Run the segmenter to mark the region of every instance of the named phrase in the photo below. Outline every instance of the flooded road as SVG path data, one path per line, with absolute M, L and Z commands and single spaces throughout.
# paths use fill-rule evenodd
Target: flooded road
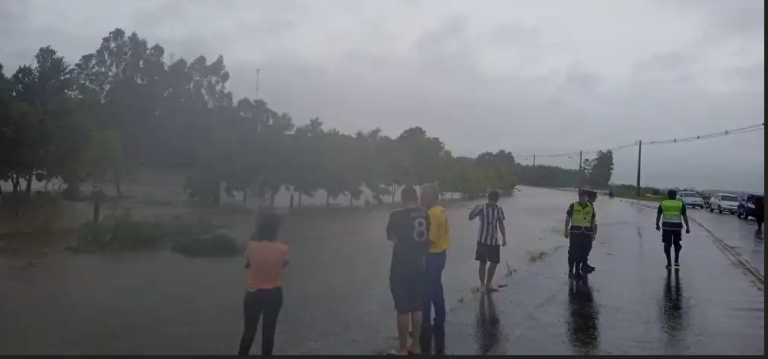
M 447 204 L 453 240 L 444 277 L 449 311 L 447 329 L 449 354 L 564 354 L 763 353 L 763 294 L 706 238 L 707 233 L 697 228 L 684 242 L 681 274 L 667 283 L 659 235 L 650 226 L 656 213 L 625 203 L 601 198 L 597 205 L 601 233 L 590 263 L 598 267 L 588 286 L 570 288 L 565 276 L 565 242 L 560 233 L 566 205 L 575 198 L 573 193 L 525 188 L 514 197 L 501 200 L 508 219 L 509 245 L 502 253 L 504 263 L 497 276 L 509 286 L 489 298 L 472 293 L 477 273 L 474 257 L 476 226 L 465 217 L 475 203 L 453 202 Z M 189 259 L 167 252 L 146 254 L 114 255 L 53 255 L 30 266 L 15 265 L 1 267 L 0 282 L 0 353 L 30 354 L 235 354 L 242 328 L 243 259 Z M 278 322 L 275 354 L 379 354 L 395 343 L 394 311 L 387 284 L 391 244 L 383 238 L 388 211 L 378 208 L 370 210 L 306 213 L 289 217 L 281 236 L 292 248 L 292 263 L 287 272 L 284 307 Z M 248 215 L 227 219 L 227 232 L 245 240 L 252 229 Z M 13 264 L 20 259 L 6 256 L 0 260 Z
M 600 225 L 600 232 L 589 261 L 597 268 L 586 283 L 573 283 L 566 278 L 566 250 L 559 250 L 545 261 L 529 267 L 527 271 L 508 277 L 508 287 L 492 295 L 496 318 L 485 323 L 499 322 L 499 326 L 483 326 L 478 318 L 488 317 L 491 312 L 480 305 L 451 313 L 452 338 L 448 339 L 455 354 L 550 354 L 554 355 L 613 354 L 764 354 L 764 304 L 763 287 L 727 258 L 712 241 L 707 231 L 694 223 L 691 235 L 684 236 L 680 271 L 666 271 L 660 233 L 654 230 L 655 210 L 601 198 L 596 206 Z M 474 294 L 468 303 L 480 303 L 482 296 Z M 492 340 L 494 348 L 489 351 L 487 342 Z

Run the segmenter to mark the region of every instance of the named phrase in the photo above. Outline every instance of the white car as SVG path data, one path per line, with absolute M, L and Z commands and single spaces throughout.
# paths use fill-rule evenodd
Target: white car
M 732 214 L 736 214 L 738 210 L 739 200 L 735 195 L 723 193 L 718 193 L 711 197 L 709 204 L 709 208 L 710 212 L 714 212 L 716 210 L 721 214 L 725 212 Z
M 679 192 L 677 196 L 677 200 L 682 201 L 686 207 L 694 207 L 703 209 L 705 206 L 704 200 L 695 192 L 685 191 L 683 192 Z

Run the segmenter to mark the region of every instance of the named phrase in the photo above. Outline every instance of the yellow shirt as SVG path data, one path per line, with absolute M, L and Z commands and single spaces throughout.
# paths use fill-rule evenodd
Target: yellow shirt
M 430 224 L 431 222 L 429 236 L 431 242 L 430 247 L 430 253 L 440 253 L 449 249 L 450 245 L 450 233 L 447 215 L 445 209 L 441 206 L 435 206 L 429 209 Z

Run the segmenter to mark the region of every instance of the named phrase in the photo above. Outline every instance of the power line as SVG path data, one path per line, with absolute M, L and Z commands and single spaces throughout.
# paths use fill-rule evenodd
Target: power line
M 684 138 L 676 139 L 672 139 L 660 141 L 656 141 L 644 142 L 644 145 L 658 145 L 671 144 L 692 142 L 733 135 L 747 133 L 764 130 L 764 124 L 757 124 L 750 126 L 744 127 L 732 130 L 727 130 L 719 132 L 704 135 L 694 136 Z
M 764 131 L 764 123 L 762 123 L 735 129 L 688 137 L 653 141 L 643 141 L 643 146 L 660 145 L 666 145 L 693 142 L 734 135 L 749 133 L 759 131 Z M 551 154 L 534 154 L 519 156 L 514 156 L 519 159 L 530 158 L 559 158 L 579 155 L 580 151 L 574 151 L 574 152 Z M 583 154 L 596 154 L 601 151 L 605 151 L 610 150 L 614 152 L 638 146 L 639 141 L 637 141 L 632 143 L 605 149 L 589 151 L 583 151 Z

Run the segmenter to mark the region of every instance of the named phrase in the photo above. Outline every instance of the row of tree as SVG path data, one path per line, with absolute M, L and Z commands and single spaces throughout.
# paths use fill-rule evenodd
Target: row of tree
M 152 45 L 136 34 L 117 29 L 108 34 L 94 52 L 84 55 L 72 66 L 50 46 L 41 48 L 35 57 L 35 65 L 23 65 L 7 77 L 0 64 L 0 180 L 12 182 L 14 191 L 21 191 L 23 183 L 30 194 L 32 180 L 45 181 L 59 179 L 66 183 L 65 196 L 76 196 L 81 184 L 90 181 L 97 186 L 112 182 L 120 194 L 120 182 L 133 170 L 144 167 L 183 169 L 189 173 L 185 187 L 191 197 L 218 204 L 222 183 L 227 194 L 240 192 L 273 201 L 280 188 L 289 188 L 300 195 L 312 195 L 323 188 L 329 200 L 345 193 L 358 199 L 367 187 L 378 201 L 383 196 L 394 195 L 399 186 L 438 182 L 442 191 L 474 197 L 493 187 L 509 194 L 517 183 L 574 188 L 579 181 L 590 180 L 598 187 L 608 185 L 614 161 L 610 152 L 585 162 L 586 171 L 582 173 L 557 167 L 519 165 L 508 151 L 487 152 L 473 158 L 452 155 L 438 138 L 431 137 L 420 127 L 408 128 L 395 138 L 383 135 L 380 129 L 348 135 L 327 127 L 317 118 L 298 126 L 288 114 L 271 110 L 264 101 L 245 98 L 235 101 L 226 86 L 230 77 L 221 55 L 211 62 L 202 55 L 191 61 L 182 58 L 166 63 L 164 47 Z

